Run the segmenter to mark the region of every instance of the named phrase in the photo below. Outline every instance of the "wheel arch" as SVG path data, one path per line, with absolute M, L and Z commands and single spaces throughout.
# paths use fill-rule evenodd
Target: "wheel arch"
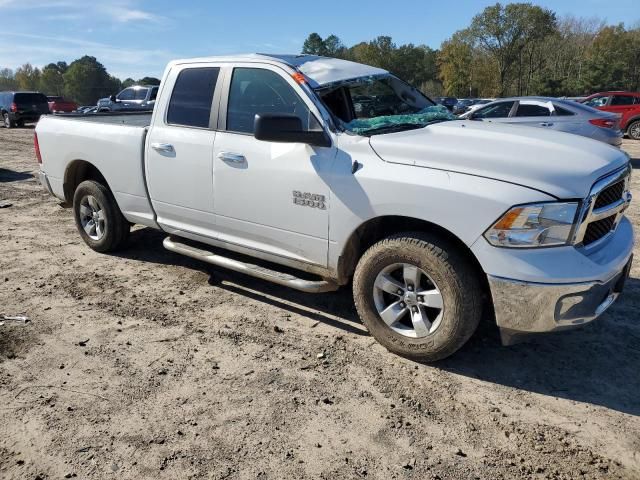
M 65 170 L 63 185 L 65 204 L 69 207 L 73 202 L 73 196 L 78 185 L 85 180 L 93 180 L 100 183 L 110 190 L 110 188 L 105 178 L 97 167 L 88 161 L 80 159 L 77 159 L 70 162 Z
M 638 114 L 628 119 L 627 122 L 625 129 L 624 128 L 625 132 L 628 132 L 629 129 L 632 124 L 637 121 L 640 121 L 640 114 Z
M 411 217 L 390 215 L 374 217 L 366 221 L 353 231 L 344 246 L 338 261 L 338 279 L 340 284 L 346 284 L 353 275 L 357 262 L 367 249 L 379 241 L 392 235 L 405 232 L 420 232 L 434 234 L 448 241 L 469 260 L 478 274 L 484 290 L 488 293 L 489 287 L 486 275 L 478 260 L 469 247 L 457 236 L 446 228 L 426 220 Z

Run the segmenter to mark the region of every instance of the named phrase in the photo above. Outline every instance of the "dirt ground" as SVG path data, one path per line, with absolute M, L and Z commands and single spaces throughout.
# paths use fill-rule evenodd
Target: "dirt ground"
M 636 262 L 624 295 L 601 319 L 585 328 L 506 348 L 501 346 L 491 327 L 481 328 L 466 347 L 452 358 L 434 365 L 422 365 L 390 354 L 367 335 L 354 310 L 349 289 L 315 296 L 286 289 L 181 257 L 162 248 L 163 233 L 140 227 L 132 233 L 129 249 L 113 256 L 94 253 L 80 241 L 70 211 L 61 208 L 36 182 L 31 129 L 0 130 L 0 200 L 13 205 L 0 209 L 0 315 L 26 314 L 28 323 L 6 322 L 0 329 L 0 479 L 147 479 L 354 479 L 640 478 L 640 261 Z M 625 147 L 640 170 L 640 142 L 626 141 Z M 628 214 L 640 228 L 640 203 L 637 199 Z M 634 195 L 640 199 L 640 171 L 633 178 Z

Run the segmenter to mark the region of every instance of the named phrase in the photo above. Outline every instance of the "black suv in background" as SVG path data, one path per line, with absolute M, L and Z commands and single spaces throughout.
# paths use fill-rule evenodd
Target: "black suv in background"
M 48 99 L 44 94 L 37 92 L 0 92 L 0 114 L 3 123 L 6 128 L 12 128 L 16 126 L 22 126 L 27 122 L 37 122 L 41 115 L 49 113 Z

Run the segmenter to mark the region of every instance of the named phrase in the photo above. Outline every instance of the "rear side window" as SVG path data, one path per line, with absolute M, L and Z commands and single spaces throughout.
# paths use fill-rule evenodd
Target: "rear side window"
M 554 105 L 555 114 L 558 116 L 570 116 L 575 115 L 573 112 L 558 105 Z
M 254 130 L 254 123 L 256 114 L 267 113 L 275 113 L 294 114 L 301 118 L 303 127 L 308 130 L 311 123 L 315 123 L 313 118 L 307 106 L 288 83 L 278 74 L 270 70 L 255 68 L 235 68 L 232 77 L 228 102 L 227 127 L 228 131 L 253 134 Z
M 156 100 L 158 92 L 158 87 L 153 87 L 151 91 L 150 97 L 149 100 L 152 101 Z
M 48 103 L 48 100 L 44 94 L 36 93 L 16 93 L 13 101 L 17 104 L 37 104 Z
M 480 109 L 473 114 L 473 118 L 507 118 L 515 102 L 500 102 Z
M 176 81 L 169 104 L 167 116 L 167 123 L 177 125 L 204 128 L 208 128 L 214 92 L 219 73 L 219 68 L 207 67 L 205 68 L 189 68 L 181 71 Z
M 542 117 L 551 115 L 549 108 L 543 105 L 531 104 L 520 104 L 517 110 L 516 117 Z
M 618 106 L 633 105 L 634 103 L 634 98 L 633 96 L 625 95 L 616 95 L 612 97 L 611 105 L 614 106 Z

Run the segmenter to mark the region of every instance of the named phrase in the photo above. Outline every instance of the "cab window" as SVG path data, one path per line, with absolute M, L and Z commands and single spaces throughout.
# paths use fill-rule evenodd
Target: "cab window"
M 271 113 L 294 114 L 302 120 L 303 129 L 316 129 L 317 122 L 306 105 L 286 80 L 276 73 L 270 70 L 257 68 L 234 68 L 232 76 L 228 100 L 226 129 L 231 132 L 253 134 L 256 114 Z
M 212 67 L 204 68 L 188 68 L 181 71 L 176 80 L 167 111 L 167 124 L 203 128 L 209 127 L 210 116 L 214 92 L 220 68 Z

